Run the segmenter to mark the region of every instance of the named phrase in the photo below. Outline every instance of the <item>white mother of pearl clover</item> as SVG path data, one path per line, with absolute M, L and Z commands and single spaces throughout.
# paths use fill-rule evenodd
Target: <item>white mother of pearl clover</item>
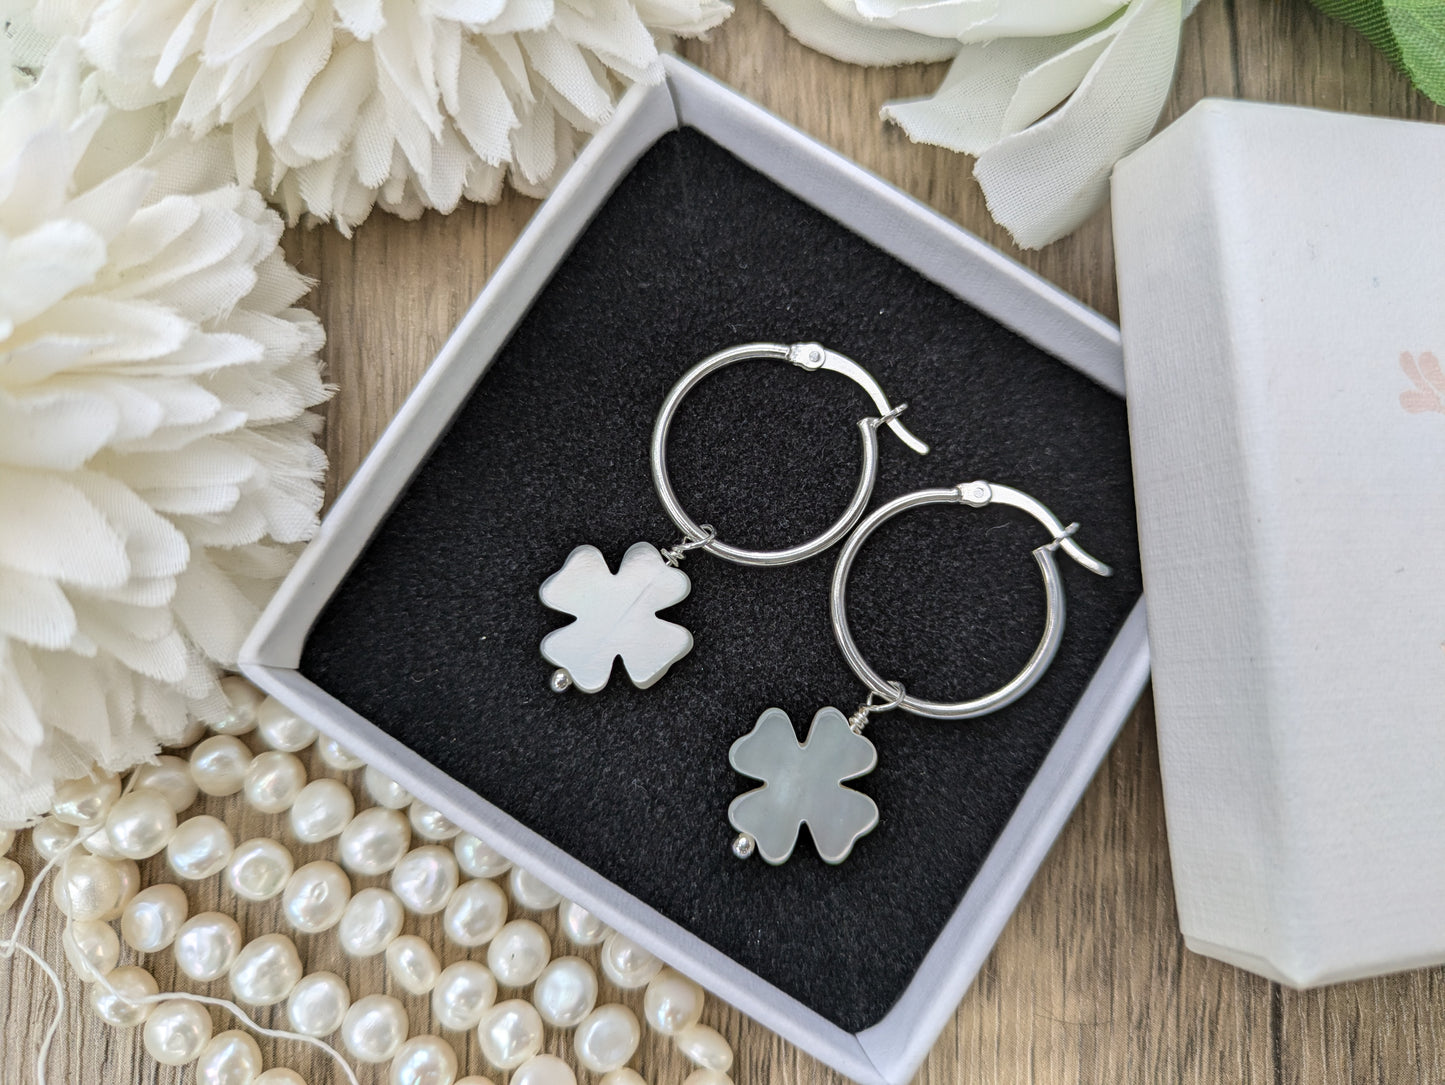
M 880 816 L 875 802 L 866 795 L 842 786 L 843 782 L 869 773 L 878 763 L 874 744 L 851 729 L 842 711 L 828 706 L 815 713 L 806 742 L 798 743 L 789 715 L 778 707 L 763 712 L 753 730 L 733 743 L 728 757 L 733 768 L 744 775 L 765 781 L 764 786 L 736 797 L 729 806 L 729 819 L 735 829 L 752 837 L 761 856 L 770 864 L 782 864 L 792 855 L 802 824 L 806 823 L 820 855 L 826 862 L 838 864 L 848 856 L 857 840 L 875 828 Z
M 561 568 L 544 581 L 538 594 L 545 606 L 575 616 L 576 621 L 547 635 L 540 644 L 544 659 L 565 671 L 577 688 L 591 694 L 606 687 L 615 658 L 621 656 L 629 677 L 638 688 L 649 688 L 692 649 L 693 639 L 687 628 L 657 617 L 656 612 L 681 602 L 690 592 L 690 578 L 678 568 L 668 565 L 655 546 L 641 541 L 628 548 L 615 575 L 611 572 L 603 554 L 590 544 L 577 547 L 569 555 Z

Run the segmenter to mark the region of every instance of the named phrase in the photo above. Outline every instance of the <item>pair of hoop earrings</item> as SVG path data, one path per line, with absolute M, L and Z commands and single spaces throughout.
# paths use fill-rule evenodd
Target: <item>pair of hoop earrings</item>
M 850 717 L 831 705 L 816 712 L 806 740 L 800 744 L 786 711 L 770 707 L 730 749 L 732 768 L 764 784 L 733 799 L 727 815 L 735 831 L 732 852 L 744 860 L 755 851 L 773 865 L 789 859 L 805 823 L 823 860 L 839 864 L 880 819 L 872 798 L 842 785 L 876 767 L 877 751 L 862 731 L 872 715 L 898 709 L 927 718 L 953 721 L 983 716 L 1013 703 L 1037 683 L 1056 655 L 1064 632 L 1065 597 L 1054 553 L 1060 549 L 1091 572 L 1108 577 L 1112 569 L 1085 552 L 1072 538 L 1078 524 L 1063 525 L 1042 503 L 1017 489 L 981 481 L 918 491 L 890 500 L 863 519 L 878 474 L 878 428 L 886 426 L 919 455 L 930 450 L 898 420 L 906 405 L 892 406 L 874 378 L 855 361 L 815 343 L 785 344 L 752 343 L 717 352 L 692 367 L 669 391 L 656 419 L 651 440 L 651 472 L 662 507 L 684 535 L 680 542 L 665 550 L 643 541 L 628 548 L 615 575 L 596 546 L 580 545 L 539 588 L 542 603 L 577 619 L 543 638 L 540 654 L 555 667 L 549 685 L 559 694 L 573 687 L 591 694 L 604 688 L 618 656 L 636 687 L 649 688 L 693 648 L 689 630 L 656 614 L 685 600 L 692 585 L 678 565 L 690 551 L 701 550 L 742 565 L 780 566 L 816 556 L 846 537 L 834 571 L 830 595 L 830 618 L 834 636 L 850 668 L 869 691 Z M 875 671 L 860 652 L 849 628 L 846 610 L 847 579 L 861 546 L 881 524 L 909 509 L 936 503 L 1013 506 L 1036 518 L 1051 537 L 1032 551 L 1044 579 L 1047 609 L 1043 636 L 1024 668 L 1000 689 L 970 701 L 947 703 L 919 699 Z M 867 392 L 880 414 L 859 420 L 863 461 L 859 483 L 845 511 L 832 526 L 811 541 L 775 551 L 747 550 L 724 543 L 711 525 L 698 523 L 681 506 L 667 472 L 666 445 L 671 422 L 682 400 L 703 378 L 729 365 L 754 358 L 787 361 L 808 371 L 831 371 L 850 378 Z

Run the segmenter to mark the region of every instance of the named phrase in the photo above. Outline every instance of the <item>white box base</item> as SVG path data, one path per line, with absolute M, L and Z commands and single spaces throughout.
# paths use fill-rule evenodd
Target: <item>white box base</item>
M 441 772 L 297 673 L 303 642 L 314 620 L 485 368 L 593 215 L 637 159 L 662 135 L 683 125 L 696 128 L 748 164 L 954 294 L 1121 396 L 1123 377 L 1118 331 L 1111 323 L 943 218 L 680 61 L 667 57 L 665 86 L 634 88 L 541 208 L 334 507 L 257 625 L 241 654 L 246 676 L 472 832 L 744 1012 L 852 1079 L 872 1085 L 900 1085 L 912 1078 L 977 972 L 1147 682 L 1148 660 L 1142 604 L 1134 608 L 1003 833 L 901 999 L 881 1022 L 857 1034 L 846 1032 L 668 920 Z

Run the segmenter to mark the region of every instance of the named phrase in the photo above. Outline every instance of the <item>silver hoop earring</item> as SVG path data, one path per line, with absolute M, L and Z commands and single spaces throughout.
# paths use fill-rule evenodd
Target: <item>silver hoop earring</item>
M 1048 508 L 1027 493 L 1005 486 L 976 481 L 949 488 L 922 490 L 890 500 L 861 521 L 838 555 L 830 595 L 830 616 L 834 635 L 847 663 L 869 691 L 851 717 L 831 706 L 815 713 L 806 742 L 799 744 L 788 713 L 776 707 L 764 711 L 751 732 L 735 741 L 728 757 L 735 771 L 763 781 L 764 785 L 736 797 L 727 812 L 736 834 L 732 847 L 735 856 L 745 859 L 755 851 L 771 864 L 782 864 L 792 855 L 802 825 L 806 823 L 821 857 L 828 863 L 842 863 L 857 841 L 878 825 L 878 808 L 870 797 L 842 785 L 873 770 L 878 753 L 863 731 L 871 715 L 898 709 L 930 719 L 961 720 L 987 715 L 1017 701 L 1039 681 L 1055 657 L 1062 639 L 1065 619 L 1065 593 L 1054 555 L 1059 549 L 1093 573 L 1109 577 L 1113 570 L 1084 551 L 1072 538 L 1079 524 L 1063 525 Z M 961 504 L 975 509 L 994 504 L 1013 506 L 1033 516 L 1050 534 L 1050 540 L 1032 551 L 1043 577 L 1047 609 L 1043 636 L 1023 669 L 1001 688 L 976 699 L 953 703 L 924 700 L 908 693 L 901 682 L 886 680 L 865 660 L 850 631 L 846 609 L 847 580 L 862 544 L 884 522 L 908 509 L 935 503 Z
M 898 420 L 906 405 L 892 406 L 874 378 L 855 361 L 816 343 L 792 344 L 751 343 L 712 354 L 688 370 L 669 391 L 656 418 L 650 444 L 652 481 L 665 511 L 684 535 L 676 545 L 661 550 L 649 542 L 638 542 L 628 548 L 615 575 L 600 550 L 590 545 L 578 546 L 540 587 L 539 596 L 545 606 L 574 616 L 575 621 L 548 634 L 541 643 L 541 655 L 555 667 L 549 683 L 556 693 L 574 687 L 591 694 L 605 688 L 615 659 L 621 655 L 627 675 L 638 688 L 649 688 L 692 649 L 693 637 L 685 627 L 658 617 L 657 612 L 681 602 L 690 592 L 690 579 L 678 566 L 687 554 L 697 549 L 734 563 L 757 566 L 785 565 L 819 555 L 847 535 L 860 518 L 872 494 L 878 470 L 878 427 L 887 426 L 911 449 L 925 455 L 929 449 Z M 666 446 L 671 423 L 682 400 L 704 378 L 729 364 L 759 359 L 789 362 L 805 370 L 840 373 L 864 388 L 880 414 L 858 420 L 863 458 L 859 482 L 843 514 L 822 535 L 795 546 L 773 551 L 749 550 L 724 543 L 710 524 L 696 522 L 681 505 L 667 471 Z

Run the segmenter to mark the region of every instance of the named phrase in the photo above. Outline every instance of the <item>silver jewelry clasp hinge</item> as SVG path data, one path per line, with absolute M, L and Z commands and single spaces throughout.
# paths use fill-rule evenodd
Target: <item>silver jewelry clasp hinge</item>
M 1100 576 L 1111 576 L 1113 571 L 1111 567 L 1089 554 L 1072 537 L 1079 528 L 1078 522 L 1064 526 L 1049 509 L 1031 495 L 1007 486 L 991 484 L 982 480 L 958 484 L 955 488 L 961 503 L 974 507 L 982 507 L 991 503 L 999 503 L 1017 508 L 1031 515 L 1051 533 L 1051 541 L 1035 549 L 1036 554 L 1061 550 L 1086 569 Z
M 893 408 L 881 387 L 868 371 L 851 359 L 814 342 L 791 344 L 788 349 L 788 361 L 808 371 L 827 370 L 846 376 L 865 390 L 879 411 L 878 425 L 885 425 L 912 450 L 920 454 L 928 454 L 930 446 L 916 437 L 897 418 L 907 404 Z
M 1036 549 L 1036 553 L 1040 551 L 1052 552 L 1061 550 L 1082 566 L 1095 574 L 1108 577 L 1114 573 L 1111 567 L 1091 555 L 1076 543 L 1072 537 L 1078 530 L 1080 526 L 1076 521 L 1055 531 L 1054 537 L 1051 541 Z

